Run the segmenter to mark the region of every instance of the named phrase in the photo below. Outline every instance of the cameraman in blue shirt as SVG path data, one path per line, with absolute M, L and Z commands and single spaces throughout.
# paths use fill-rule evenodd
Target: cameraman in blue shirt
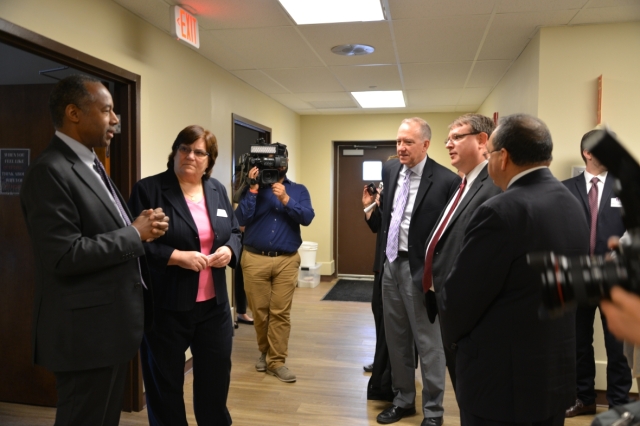
M 297 284 L 300 257 L 297 251 L 302 242 L 299 225 L 308 226 L 315 216 L 307 187 L 293 182 L 286 178 L 287 167 L 278 167 L 278 181 L 269 185 L 258 183 L 260 170 L 254 166 L 247 174 L 250 184 L 242 194 L 235 213 L 240 225 L 245 227 L 243 254 L 241 260 L 245 283 L 245 290 L 251 311 L 253 314 L 258 346 L 261 354 L 255 366 L 256 370 L 272 375 L 285 383 L 296 382 L 296 376 L 284 365 L 288 353 L 288 342 L 291 328 L 290 313 L 294 291 Z

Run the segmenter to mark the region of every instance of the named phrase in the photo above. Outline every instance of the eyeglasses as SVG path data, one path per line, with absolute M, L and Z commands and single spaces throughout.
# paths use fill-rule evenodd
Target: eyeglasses
M 492 153 L 499 152 L 502 150 L 500 149 L 495 149 L 491 151 L 487 151 L 487 155 L 489 155 L 489 157 Z
M 180 145 L 177 150 L 182 154 L 186 156 L 187 156 L 192 152 L 193 152 L 195 156 L 202 159 L 203 158 L 210 156 L 210 154 L 205 151 L 197 149 L 194 150 L 184 145 Z
M 476 132 L 472 132 L 464 134 L 456 134 L 452 135 L 447 139 L 445 143 L 451 142 L 454 143 L 459 141 L 467 136 L 472 135 L 476 135 L 482 132 L 478 131 Z

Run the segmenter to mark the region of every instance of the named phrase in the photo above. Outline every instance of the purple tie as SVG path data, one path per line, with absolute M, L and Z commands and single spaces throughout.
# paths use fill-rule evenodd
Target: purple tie
M 125 223 L 125 226 L 131 226 L 131 221 L 128 214 L 121 203 L 117 192 L 113 186 L 108 176 L 104 167 L 97 157 L 94 157 L 94 170 L 96 170 L 100 176 L 103 182 L 112 196 L 114 200 L 115 204 L 121 215 Z M 140 259 L 138 258 L 138 263 L 139 271 L 142 283 L 145 288 L 147 287 L 142 277 L 140 265 Z
M 598 209 L 598 184 L 599 180 L 597 177 L 593 177 L 591 180 L 592 185 L 590 191 L 589 189 L 588 198 L 591 218 L 590 225 L 590 254 L 593 255 L 595 250 L 596 242 L 597 225 Z
M 400 226 L 406 205 L 408 197 L 410 185 L 410 180 L 411 170 L 407 169 L 403 183 L 396 199 L 395 207 L 392 213 L 391 223 L 389 227 L 386 250 L 387 259 L 392 263 L 397 257 L 398 251 Z

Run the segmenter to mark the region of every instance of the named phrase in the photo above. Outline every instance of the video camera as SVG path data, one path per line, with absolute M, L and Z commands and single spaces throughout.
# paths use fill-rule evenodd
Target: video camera
M 234 194 L 234 202 L 238 202 L 240 196 L 246 185 L 252 185 L 257 183 L 263 188 L 279 181 L 279 168 L 288 166 L 288 154 L 286 145 L 280 143 L 268 144 L 264 138 L 258 138 L 255 144 L 250 146 L 250 152 L 243 154 L 239 157 L 238 164 L 240 169 L 239 174 L 239 178 L 241 182 L 238 189 Z M 257 167 L 259 172 L 254 181 L 248 177 L 248 173 L 253 167 Z
M 549 315 L 554 316 L 561 314 L 567 309 L 576 305 L 594 305 L 604 298 L 609 298 L 610 287 L 619 285 L 631 292 L 640 295 L 640 166 L 622 146 L 612 133 L 605 129 L 594 132 L 585 143 L 585 149 L 593 154 L 610 172 L 609 178 L 615 176 L 614 189 L 622 204 L 622 219 L 631 240 L 625 244 L 621 244 L 615 257 L 591 256 L 565 257 L 552 252 L 532 253 L 527 255 L 528 264 L 541 273 L 543 305 Z

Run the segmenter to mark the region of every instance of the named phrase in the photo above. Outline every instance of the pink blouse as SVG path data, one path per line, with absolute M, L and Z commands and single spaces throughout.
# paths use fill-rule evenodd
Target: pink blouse
M 204 197 L 198 202 L 194 202 L 185 197 L 186 201 L 198 230 L 199 238 L 201 246 L 201 253 L 207 255 L 211 254 L 211 250 L 213 246 L 214 238 L 214 234 L 208 214 Z M 198 292 L 196 302 L 200 302 L 212 299 L 215 295 L 215 292 L 211 268 L 206 268 L 200 272 Z

